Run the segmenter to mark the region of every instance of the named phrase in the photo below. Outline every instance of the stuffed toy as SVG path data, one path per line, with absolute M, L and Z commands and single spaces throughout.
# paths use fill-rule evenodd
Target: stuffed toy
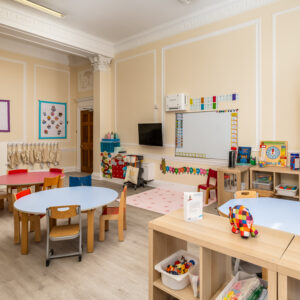
M 247 238 L 251 235 L 253 237 L 255 237 L 258 233 L 258 232 L 253 225 L 253 218 L 251 214 L 247 208 L 241 205 L 237 205 L 232 208 L 231 206 L 229 209 L 229 216 L 230 222 L 232 226 L 232 232 L 235 233 L 240 233 L 241 237 Z

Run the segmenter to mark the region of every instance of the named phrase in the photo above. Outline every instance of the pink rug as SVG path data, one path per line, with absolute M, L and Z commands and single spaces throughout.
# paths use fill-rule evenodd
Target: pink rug
M 126 202 L 129 206 L 130 205 L 148 210 L 163 214 L 167 214 L 173 211 L 183 207 L 183 201 L 184 193 L 182 192 L 162 189 L 158 188 L 127 197 Z M 214 199 L 209 199 L 209 202 L 206 206 L 210 205 L 217 201 Z

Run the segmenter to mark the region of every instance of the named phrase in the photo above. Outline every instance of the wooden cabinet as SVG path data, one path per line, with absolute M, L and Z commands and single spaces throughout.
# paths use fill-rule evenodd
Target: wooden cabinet
M 278 300 L 298 300 L 300 297 L 300 236 L 295 236 L 295 237 L 284 254 L 278 266 Z
M 268 280 L 268 298 L 272 300 L 277 300 L 277 264 L 294 236 L 291 234 L 258 226 L 259 234 L 256 238 L 243 239 L 238 235 L 232 233 L 228 219 L 218 216 L 210 214 L 204 214 L 203 219 L 193 223 L 185 222 L 182 208 L 169 214 L 158 218 L 149 223 L 149 300 L 156 300 L 170 299 L 170 296 L 183 300 L 190 300 L 194 299 L 191 286 L 179 291 L 170 289 L 164 286 L 161 281 L 160 273 L 153 269 L 155 265 L 173 253 L 180 249 L 186 249 L 188 242 L 199 246 L 199 251 L 200 299 L 205 300 L 214 299 L 223 289 L 232 277 L 232 271 L 231 258 L 235 257 L 262 267 L 266 269 Z
M 250 169 L 250 189 L 254 189 L 258 192 L 260 197 L 279 197 L 295 199 L 299 200 L 299 192 L 294 196 L 283 196 L 276 193 L 275 187 L 281 184 L 297 185 L 299 189 L 300 183 L 300 171 L 296 170 L 292 170 L 286 167 L 268 167 L 260 168 L 259 166 L 255 166 Z M 268 190 L 255 189 L 253 184 L 257 176 L 262 173 L 265 174 L 269 174 L 272 178 L 272 189 L 268 191 Z
M 218 206 L 220 206 L 226 202 L 234 198 L 234 193 L 238 190 L 242 190 L 242 183 L 244 183 L 244 189 L 249 189 L 249 172 L 250 166 L 238 166 L 234 168 L 223 167 L 217 169 L 218 173 L 218 191 L 217 189 L 218 195 Z

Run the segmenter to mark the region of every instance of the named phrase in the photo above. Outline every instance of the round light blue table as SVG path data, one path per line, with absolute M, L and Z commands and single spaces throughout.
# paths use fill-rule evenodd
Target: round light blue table
M 296 235 L 300 235 L 300 202 L 290 200 L 274 198 L 265 198 L 263 197 L 261 198 L 233 199 L 227 202 L 218 208 L 220 212 L 226 215 L 229 215 L 229 207 L 233 207 L 236 205 L 242 205 L 248 208 L 254 219 L 254 224 L 291 233 Z
M 46 209 L 52 206 L 75 205 L 81 205 L 81 212 L 86 212 L 88 216 L 87 235 L 87 252 L 93 252 L 94 246 L 94 212 L 96 208 L 104 206 L 112 202 L 117 199 L 118 193 L 111 189 L 99 187 L 80 186 L 78 187 L 70 187 L 60 188 L 33 193 L 18 200 L 14 204 L 15 209 L 22 213 L 22 224 L 21 247 L 21 254 L 28 254 L 28 214 L 33 214 L 37 215 L 46 214 Z

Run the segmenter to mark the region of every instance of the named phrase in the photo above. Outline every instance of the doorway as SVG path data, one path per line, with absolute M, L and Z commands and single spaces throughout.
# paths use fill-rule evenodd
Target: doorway
M 81 135 L 80 139 L 81 159 L 81 172 L 92 173 L 93 171 L 93 111 L 91 110 L 81 110 L 80 113 L 80 131 Z

